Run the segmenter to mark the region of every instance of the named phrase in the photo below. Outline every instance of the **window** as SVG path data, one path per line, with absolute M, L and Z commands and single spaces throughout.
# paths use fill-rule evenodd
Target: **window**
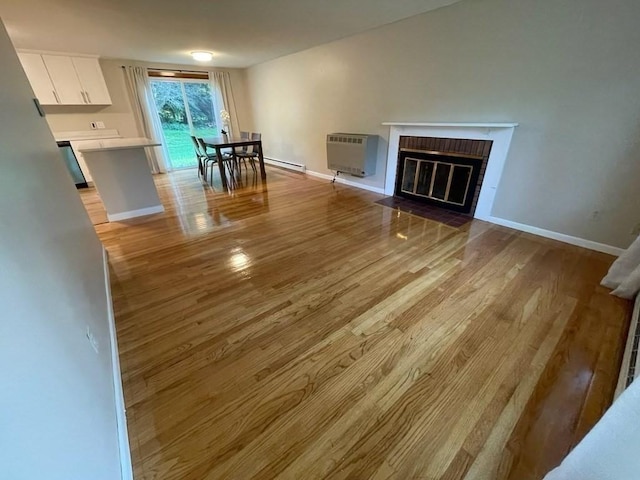
M 214 99 L 209 81 L 201 78 L 180 78 L 172 77 L 164 78 L 151 75 L 151 87 L 162 126 L 165 144 L 169 154 L 170 170 L 197 167 L 197 160 L 194 153 L 194 146 L 190 136 L 194 135 L 198 137 L 217 136 Z

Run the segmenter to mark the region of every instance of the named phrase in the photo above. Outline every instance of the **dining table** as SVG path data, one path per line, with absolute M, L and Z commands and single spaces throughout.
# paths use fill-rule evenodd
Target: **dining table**
M 206 146 L 214 149 L 217 157 L 217 163 L 219 168 L 222 186 L 226 191 L 228 188 L 228 181 L 226 176 L 226 172 L 224 166 L 222 149 L 231 148 L 234 155 L 237 148 L 252 147 L 257 152 L 259 163 L 260 174 L 262 179 L 266 180 L 266 173 L 264 161 L 262 144 L 261 140 L 255 140 L 244 138 L 214 137 L 202 137 Z

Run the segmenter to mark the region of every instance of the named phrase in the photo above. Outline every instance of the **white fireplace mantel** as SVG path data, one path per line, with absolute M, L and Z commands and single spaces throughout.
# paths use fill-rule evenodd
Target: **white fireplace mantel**
M 484 220 L 490 220 L 497 189 L 504 167 L 514 131 L 519 123 L 454 123 L 432 122 L 385 122 L 381 124 L 390 127 L 389 145 L 387 158 L 385 184 L 384 191 L 385 195 L 393 195 L 395 190 L 400 136 L 434 137 L 480 140 L 491 140 L 493 144 L 488 161 L 475 212 L 473 217 Z

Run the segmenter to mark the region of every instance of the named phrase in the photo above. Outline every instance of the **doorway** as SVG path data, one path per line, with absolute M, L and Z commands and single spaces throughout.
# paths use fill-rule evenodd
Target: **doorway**
M 152 79 L 150 83 L 163 130 L 164 140 L 169 155 L 168 162 L 168 169 L 173 170 L 197 167 L 198 163 L 194 153 L 194 146 L 190 136 L 203 137 L 211 137 L 217 135 L 215 115 L 215 101 L 209 81 L 189 79 Z

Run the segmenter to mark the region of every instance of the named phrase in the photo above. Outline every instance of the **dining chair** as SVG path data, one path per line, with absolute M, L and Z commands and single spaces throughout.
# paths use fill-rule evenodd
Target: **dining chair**
M 205 174 L 206 174 L 207 168 L 211 168 L 210 173 L 210 184 L 213 184 L 213 165 L 218 162 L 218 158 L 216 154 L 209 154 L 207 151 L 207 146 L 203 138 L 196 138 L 206 156 L 205 165 Z M 229 153 L 222 152 L 223 167 L 225 167 L 229 170 L 230 176 L 233 180 L 234 173 L 233 166 L 233 155 Z
M 248 152 L 248 146 L 244 146 L 240 147 L 240 151 L 236 152 L 236 156 L 238 159 L 238 165 L 240 166 L 243 161 L 246 169 L 246 156 L 245 154 Z M 246 131 L 241 131 L 240 134 L 240 139 L 243 140 L 249 140 L 250 138 L 250 132 Z
M 193 135 L 190 135 L 191 138 L 194 145 L 194 149 L 195 153 L 198 163 L 198 176 L 201 176 L 206 179 L 206 175 L 207 161 L 209 160 L 209 156 L 204 152 L 202 151 L 201 146 L 197 138 Z
M 199 164 L 199 174 L 201 173 L 202 177 L 206 180 L 208 168 L 216 163 L 217 163 L 217 157 L 214 155 L 208 154 L 202 143 L 200 139 L 192 135 L 191 137 L 194 144 L 194 148 Z
M 255 160 L 259 158 L 259 148 L 253 145 L 245 152 L 241 152 L 237 154 L 237 157 L 244 161 L 248 160 L 254 172 L 257 172 L 255 164 Z M 261 140 L 261 134 L 255 132 L 251 134 L 251 140 Z

